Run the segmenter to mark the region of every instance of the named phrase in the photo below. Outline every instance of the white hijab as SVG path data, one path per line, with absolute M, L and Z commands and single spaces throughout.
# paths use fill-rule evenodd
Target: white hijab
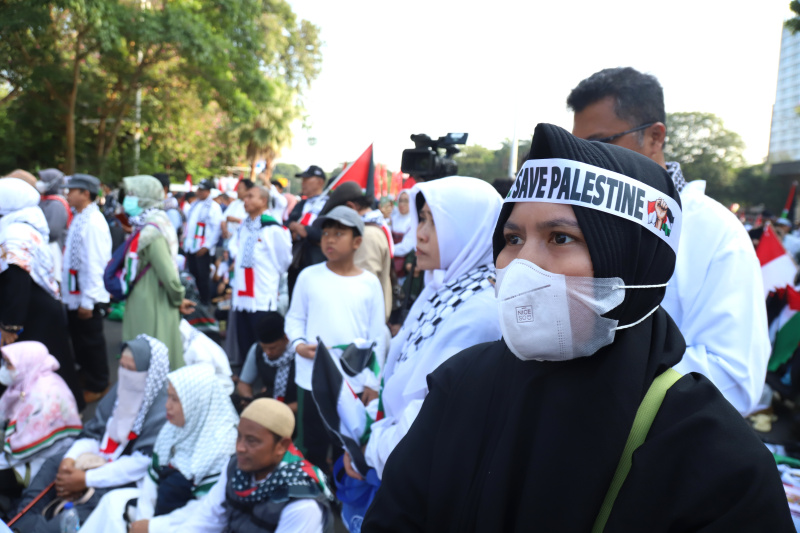
M 2 178 L 0 184 L 0 273 L 13 264 L 27 271 L 34 281 L 55 298 L 59 300 L 59 289 L 56 281 L 52 257 L 49 246 L 49 228 L 43 212 L 38 206 L 41 197 L 36 189 L 24 181 L 16 178 Z
M 439 246 L 441 269 L 425 272 L 425 288 L 416 301 L 423 301 L 440 288 L 479 266 L 493 264 L 492 237 L 502 204 L 503 200 L 493 187 L 485 181 L 468 177 L 454 176 L 417 184 L 410 190 L 410 213 L 412 217 L 412 227 L 417 227 L 419 222 L 416 206 L 417 194 L 422 194 L 431 211 L 436 229 Z
M 417 226 L 416 196 L 421 193 L 431 210 L 439 244 L 441 269 L 425 272 L 425 287 L 409 311 L 406 321 L 398 334 L 392 341 L 387 359 L 385 372 L 386 386 L 397 365 L 407 358 L 407 340 L 415 342 L 414 352 L 426 354 L 435 346 L 443 343 L 449 347 L 464 347 L 494 339 L 468 338 L 448 340 L 443 338 L 448 336 L 452 326 L 457 330 L 462 326 L 474 321 L 485 323 L 496 321 L 496 313 L 490 310 L 485 317 L 466 316 L 462 313 L 444 310 L 449 305 L 442 305 L 433 310 L 431 301 L 437 299 L 441 290 L 449 301 L 448 285 L 471 273 L 476 276 L 475 280 L 466 280 L 463 287 L 474 286 L 477 280 L 485 276 L 475 271 L 482 267 L 487 267 L 493 271 L 492 236 L 503 201 L 494 188 L 486 182 L 474 178 L 455 176 L 417 184 L 411 190 L 410 199 L 413 227 Z M 438 355 L 413 363 L 425 376 L 442 362 Z M 441 319 L 429 334 L 425 329 L 431 329 L 431 314 L 441 314 Z M 496 328 L 492 327 L 490 337 Z M 419 334 L 423 339 L 416 339 Z
M 392 231 L 397 233 L 404 234 L 408 232 L 413 227 L 415 227 L 412 217 L 412 212 L 411 205 L 409 202 L 409 212 L 404 215 L 399 212 L 399 207 L 395 207 L 391 215 L 391 219 Z M 398 196 L 398 201 L 404 195 L 406 195 L 410 203 L 410 197 L 407 190 L 403 190 Z

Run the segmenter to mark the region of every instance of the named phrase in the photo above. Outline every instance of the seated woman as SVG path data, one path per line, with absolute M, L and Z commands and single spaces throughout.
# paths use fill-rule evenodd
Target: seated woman
M 146 475 L 156 438 L 166 420 L 166 378 L 169 371 L 169 358 L 166 347 L 162 342 L 145 334 L 123 344 L 117 383 L 98 404 L 94 418 L 86 424 L 80 435 L 63 457 L 57 456 L 47 459 L 23 495 L 20 510 L 55 482 L 55 495 L 51 490 L 14 525 L 21 531 L 33 533 L 59 531 L 59 518 L 44 517 L 41 513 L 55 496 L 64 500 L 77 500 L 76 507 L 80 520 L 84 522 L 106 492 L 139 481 Z
M 3 450 L 0 456 L 0 494 L 12 499 L 17 497 L 36 475 L 47 458 L 55 456 L 61 457 L 81 431 L 82 425 L 74 396 L 62 378 L 55 373 L 60 364 L 39 341 L 20 341 L 1 348 L 0 384 L 8 387 L 0 398 L 0 419 L 4 424 Z
M 235 450 L 238 418 L 227 392 L 210 364 L 199 363 L 184 367 L 168 375 L 167 423 L 162 428 L 156 440 L 152 461 L 148 473 L 136 488 L 117 489 L 105 495 L 97 508 L 81 528 L 81 532 L 92 533 L 127 532 L 127 525 L 123 517 L 124 512 L 134 522 L 132 532 L 180 531 L 180 524 L 170 520 L 169 513 L 206 494 L 226 466 Z M 127 505 L 130 500 L 137 500 L 135 507 Z
M 403 531 L 470 532 L 523 531 L 795 531 L 773 459 L 747 424 L 708 379 L 696 373 L 681 376 L 671 369 L 684 356 L 685 342 L 673 320 L 659 305 L 674 269 L 682 219 L 679 195 L 666 171 L 646 157 L 620 147 L 580 140 L 554 125 L 540 124 L 535 130 L 530 153 L 503 208 L 494 233 L 494 258 L 498 270 L 497 293 L 503 340 L 473 347 L 450 359 L 429 376 L 430 392 L 410 431 L 388 460 L 381 486 L 362 526 L 365 532 Z

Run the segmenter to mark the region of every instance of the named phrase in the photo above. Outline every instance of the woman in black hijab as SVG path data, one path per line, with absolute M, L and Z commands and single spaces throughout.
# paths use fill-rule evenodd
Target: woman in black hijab
M 522 168 L 502 210 L 493 239 L 503 340 L 470 348 L 446 362 L 428 377 L 430 392 L 415 423 L 387 461 L 382 485 L 365 519 L 362 531 L 500 532 L 513 531 L 795 531 L 773 459 L 743 419 L 706 378 L 696 373 L 669 380 L 685 350 L 685 341 L 670 316 L 659 305 L 673 271 L 681 223 L 680 198 L 666 172 L 647 158 L 615 146 L 580 140 L 556 126 L 537 125 L 528 162 Z M 618 492 L 609 491 L 640 406 L 656 378 L 668 387 L 642 444 L 632 454 L 630 469 L 618 476 Z

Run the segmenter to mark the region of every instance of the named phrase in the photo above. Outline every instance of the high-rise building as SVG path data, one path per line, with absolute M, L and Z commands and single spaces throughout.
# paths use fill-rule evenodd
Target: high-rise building
M 800 161 L 800 104 L 800 33 L 794 34 L 784 27 L 782 35 L 776 95 L 772 116 L 768 160 L 772 165 Z

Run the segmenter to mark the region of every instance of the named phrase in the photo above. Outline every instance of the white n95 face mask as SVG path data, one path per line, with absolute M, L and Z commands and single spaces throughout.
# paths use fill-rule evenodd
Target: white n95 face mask
M 564 361 L 589 356 L 613 342 L 616 330 L 636 325 L 655 311 L 657 307 L 634 324 L 618 327 L 618 321 L 600 316 L 615 308 L 623 302 L 626 288 L 655 288 L 667 285 L 625 286 L 622 278 L 600 278 L 567 276 L 548 272 L 523 259 L 515 259 L 507 267 L 497 270 L 496 294 L 499 301 L 500 324 L 503 336 L 510 350 L 521 360 L 554 361 Z
M 7 386 L 11 386 L 16 378 L 16 371 L 11 370 L 4 364 L 0 366 L 0 384 Z

